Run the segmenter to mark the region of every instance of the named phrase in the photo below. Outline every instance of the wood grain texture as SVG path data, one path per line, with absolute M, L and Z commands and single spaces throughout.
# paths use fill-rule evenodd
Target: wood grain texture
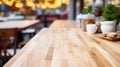
M 59 26 L 55 28 L 45 28 L 43 29 L 24 46 L 18 54 L 17 54 L 4 65 L 4 67 L 120 67 L 120 41 L 115 42 L 111 41 L 104 40 L 99 38 L 95 36 L 82 31 L 80 28 L 72 28 L 72 27 L 68 29 L 68 27 L 66 28 L 60 28 L 60 26 Z M 66 21 L 64 21 L 66 22 L 62 25 L 67 24 Z M 58 25 L 60 25 L 59 22 Z
M 54 28 L 76 28 L 77 26 L 75 21 L 73 20 L 66 20 L 68 21 L 64 20 L 56 20 L 52 23 L 54 24 L 50 24 L 52 25 L 48 28 L 56 29 Z

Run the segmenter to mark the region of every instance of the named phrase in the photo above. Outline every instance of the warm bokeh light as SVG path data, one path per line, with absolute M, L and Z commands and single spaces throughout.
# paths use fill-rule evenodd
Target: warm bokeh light
M 0 6 L 2 3 L 2 1 L 0 1 Z
M 69 0 L 61 0 L 63 4 L 69 5 L 67 4 L 69 4 Z
M 41 3 L 41 8 L 44 9 L 48 8 L 47 7 L 44 3 L 42 5 Z
M 69 5 L 67 4 L 69 4 L 69 0 L 0 0 L 0 4 L 4 3 L 5 4 L 9 6 L 14 6 L 15 3 L 15 7 L 20 8 L 22 8 L 24 5 L 27 6 L 31 7 L 34 6 L 38 8 L 44 8 L 42 9 L 51 8 L 57 8 L 61 6 L 63 4 Z M 2 3 L 2 1 L 3 1 L 3 2 Z
M 45 5 L 49 8 L 57 8 L 61 6 L 62 4 L 61 0 L 45 0 Z
M 2 0 L 3 2 L 4 3 L 9 6 L 12 6 L 14 4 L 15 0 Z
M 41 7 L 41 3 L 39 3 L 41 2 L 37 3 L 34 5 L 38 8 Z
M 19 1 L 18 0 L 15 4 L 15 7 L 20 8 L 24 7 L 23 6 L 23 3 L 22 3 Z
M 26 0 L 26 5 L 29 6 L 35 6 L 35 4 L 33 0 Z

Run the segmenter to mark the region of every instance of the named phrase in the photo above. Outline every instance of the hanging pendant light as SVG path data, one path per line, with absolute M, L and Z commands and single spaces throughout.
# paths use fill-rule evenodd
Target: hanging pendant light
M 2 3 L 2 1 L 0 1 L 0 6 Z
M 48 8 L 47 7 L 45 4 L 41 4 L 41 8 L 44 9 Z
M 20 1 L 16 1 L 15 6 L 15 7 L 20 8 L 22 8 L 23 7 L 23 3 Z
M 62 4 L 61 0 L 45 0 L 45 5 L 49 8 L 56 8 L 61 6 Z
M 40 7 L 44 9 L 49 8 L 57 8 L 61 6 L 63 4 L 69 5 L 67 4 L 69 4 L 69 0 L 0 0 L 0 4 L 4 3 L 5 4 L 9 6 L 13 6 L 15 3 L 15 7 L 22 8 L 24 6 L 29 6 L 30 7 L 35 6 L 39 8 Z
M 15 0 L 2 0 L 4 4 L 9 5 L 7 6 L 12 6 L 14 4 Z
M 26 6 L 35 6 L 34 0 L 26 0 Z
M 41 3 L 37 3 L 34 5 L 38 8 L 41 7 Z
M 35 6 L 38 8 L 40 8 L 43 3 L 44 5 L 44 2 L 40 0 L 39 2 L 39 0 L 35 0 Z
M 43 9 L 46 9 L 47 7 L 45 3 L 45 0 L 40 0 L 39 3 L 40 3 L 40 7 Z

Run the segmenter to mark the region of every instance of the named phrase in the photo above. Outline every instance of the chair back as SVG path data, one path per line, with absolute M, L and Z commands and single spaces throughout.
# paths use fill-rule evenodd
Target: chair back
M 17 40 L 17 29 L 16 28 L 12 28 L 10 29 L 0 29 L 0 59 L 9 59 L 15 54 L 16 54 Z M 8 47 L 11 45 L 13 49 L 13 55 L 11 55 L 8 51 Z M 12 44 L 11 41 L 11 37 L 12 39 Z

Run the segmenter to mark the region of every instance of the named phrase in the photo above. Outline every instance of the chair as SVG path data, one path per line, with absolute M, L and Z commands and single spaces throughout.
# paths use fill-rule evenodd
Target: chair
M 9 60 L 12 56 L 16 54 L 17 38 L 17 29 L 16 28 L 12 28 L 10 29 L 0 29 L 0 60 Z M 8 47 L 11 45 L 13 49 L 13 55 L 11 55 L 8 51 Z M 11 43 L 11 42 L 11 37 L 13 41 L 13 43 Z

